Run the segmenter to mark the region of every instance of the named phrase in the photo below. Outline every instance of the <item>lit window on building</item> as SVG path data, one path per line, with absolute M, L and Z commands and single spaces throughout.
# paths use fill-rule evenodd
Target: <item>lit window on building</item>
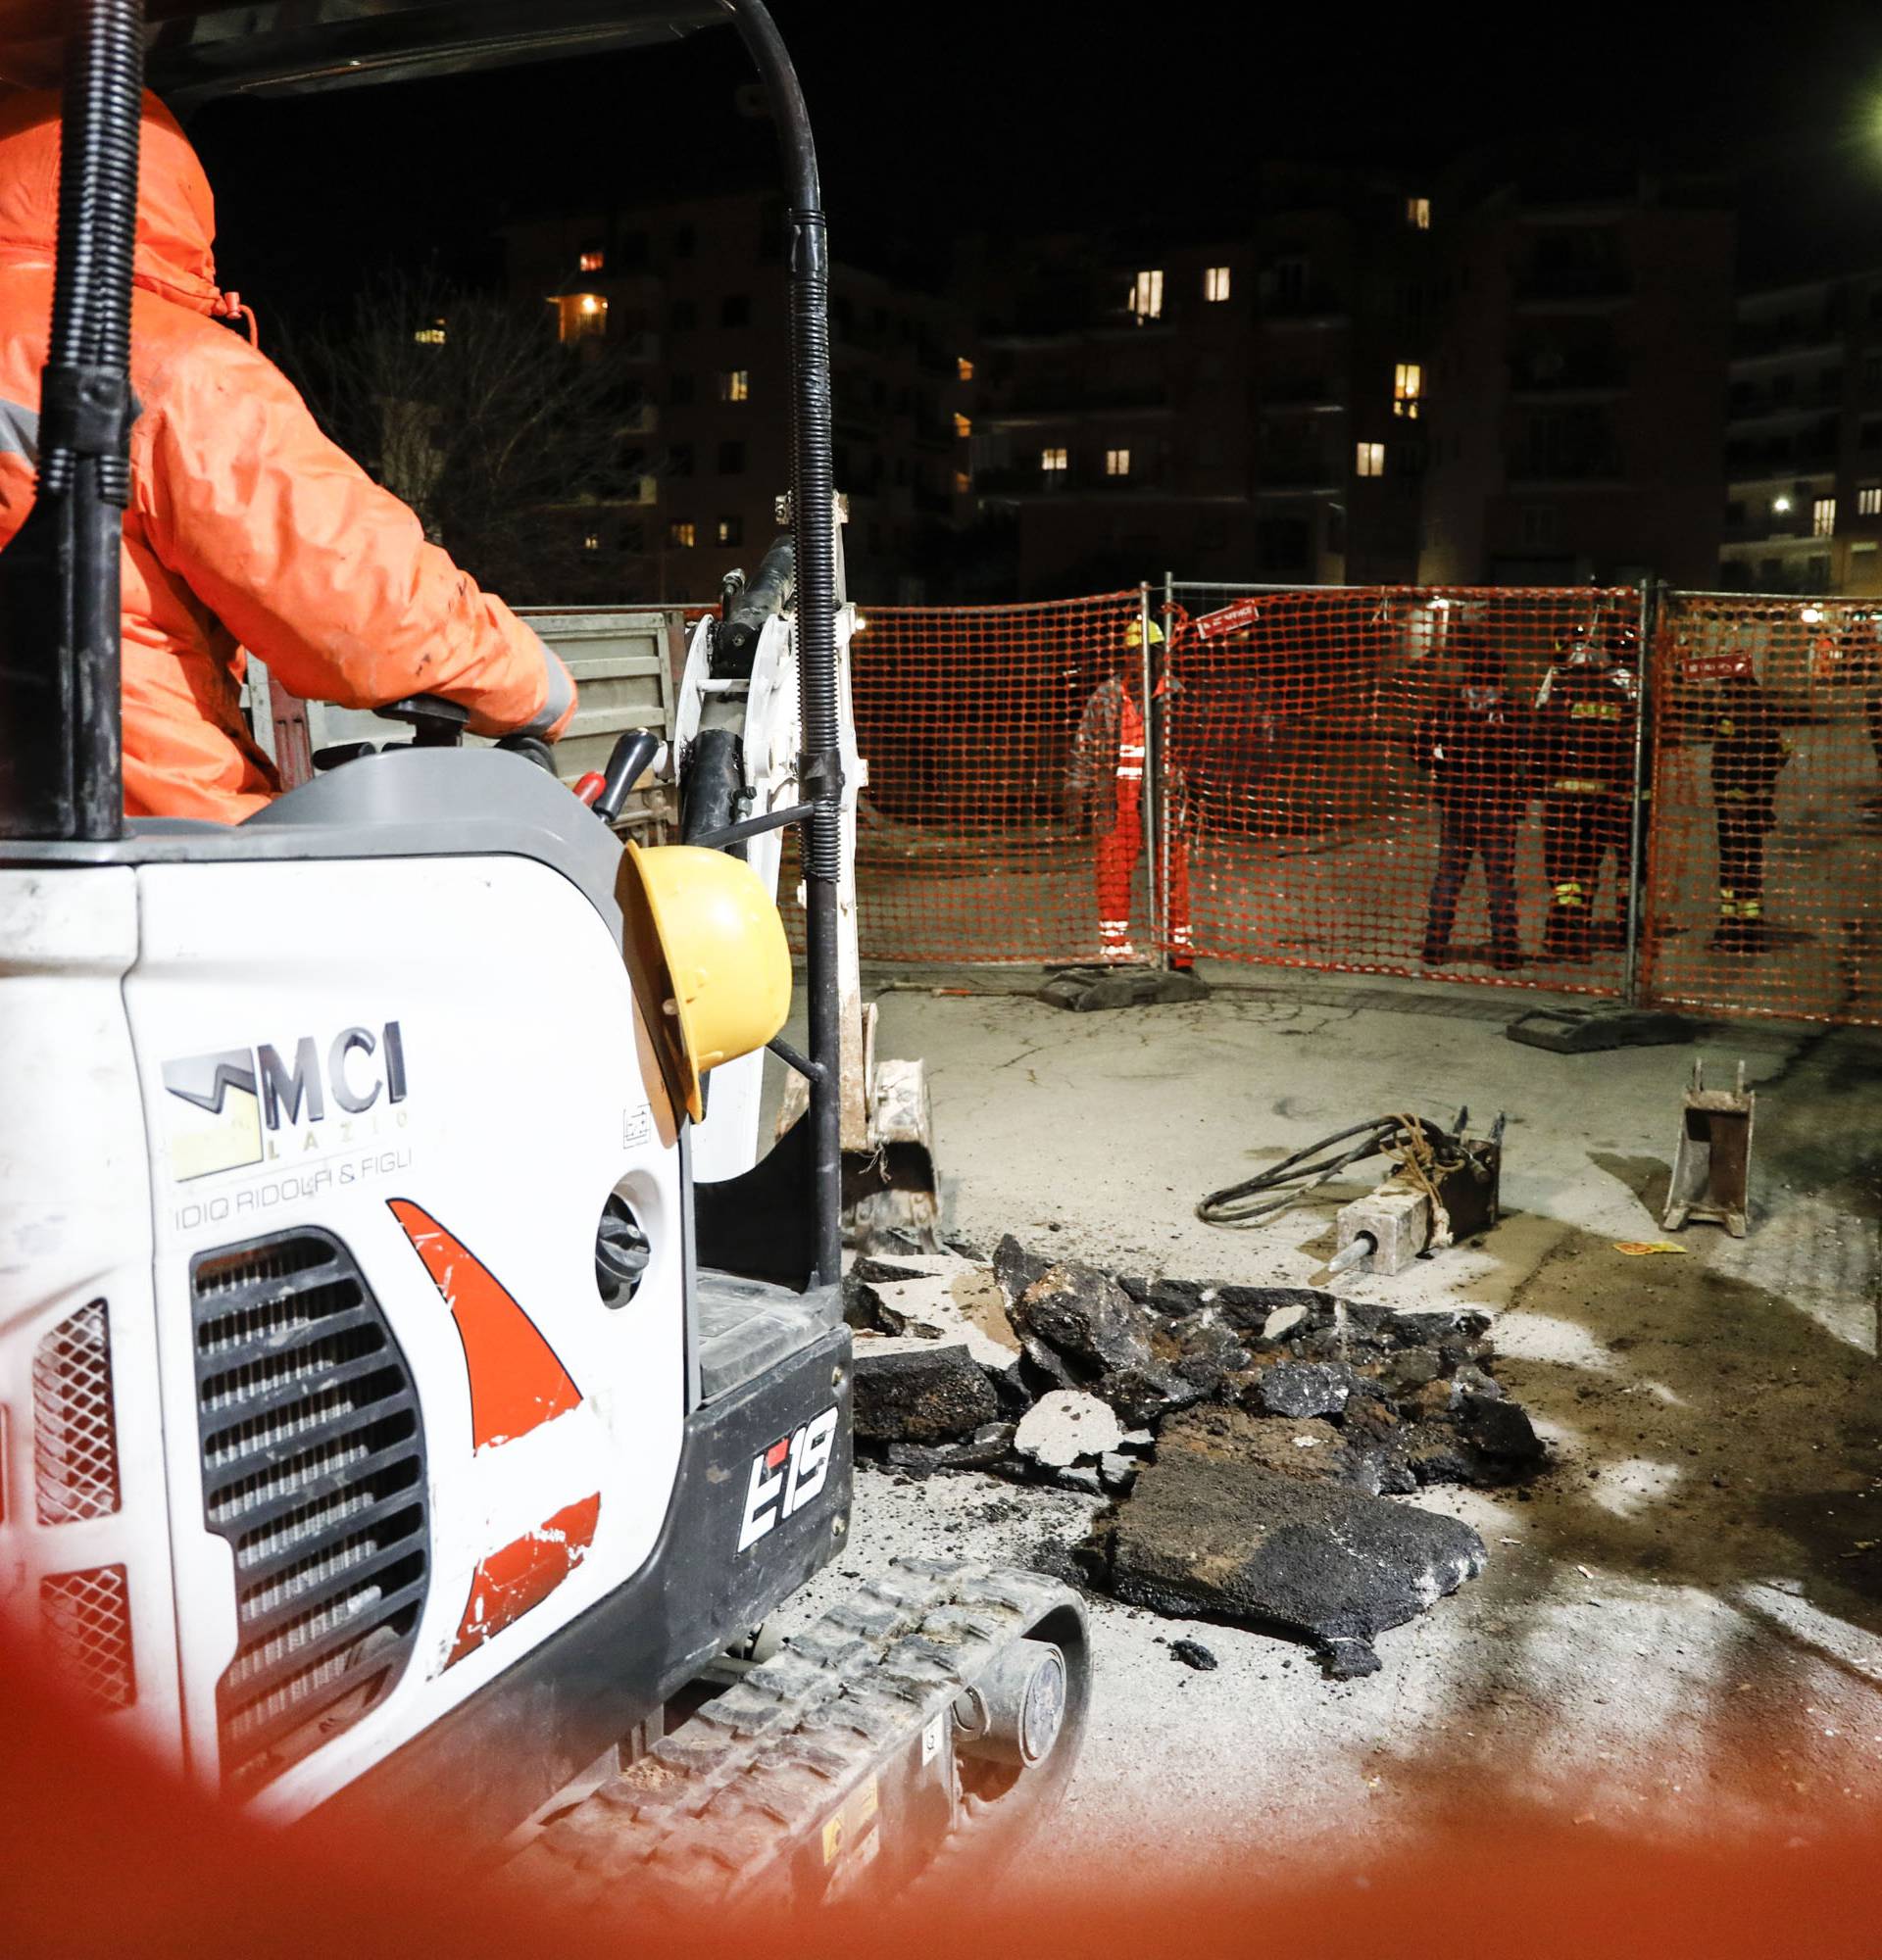
M 605 335 L 609 303 L 605 296 L 589 292 L 563 296 L 559 301 L 560 336 L 564 342 Z
M 1362 477 L 1382 477 L 1385 469 L 1385 443 L 1362 441 L 1356 445 L 1356 474 Z
M 955 494 L 960 495 L 966 495 L 971 491 L 972 481 L 970 473 L 966 471 L 956 471 L 953 478 Z
M 447 340 L 446 322 L 441 317 L 415 330 L 414 341 L 419 344 L 440 346 L 445 345 Z
M 1812 503 L 1811 525 L 1811 535 L 1820 538 L 1834 536 L 1836 514 L 1836 501 L 1834 497 L 1816 498 Z
M 1213 266 L 1206 269 L 1205 277 L 1205 300 L 1212 303 L 1225 302 L 1230 298 L 1231 282 L 1231 269 L 1227 266 Z
M 1857 493 L 1857 514 L 1861 515 L 1882 515 L 1882 484 L 1861 486 Z
M 1127 309 L 1140 320 L 1161 318 L 1163 309 L 1164 287 L 1164 274 L 1161 269 L 1138 270 L 1132 283 Z
M 959 357 L 957 361 L 957 368 L 958 378 L 962 381 L 971 381 L 974 377 L 974 362 L 968 357 Z
M 722 547 L 736 547 L 743 543 L 742 517 L 735 514 L 719 517 L 716 529 L 717 543 Z
M 1406 204 L 1406 221 L 1411 227 L 1421 230 L 1429 230 L 1431 221 L 1431 201 L 1424 197 L 1408 197 Z
M 1051 474 L 1066 472 L 1068 468 L 1068 451 L 1064 447 L 1048 447 L 1041 450 L 1040 465 L 1042 471 Z
M 1106 474 L 1110 477 L 1126 477 L 1130 474 L 1131 454 L 1128 448 L 1113 448 L 1106 451 Z
M 954 434 L 959 439 L 971 438 L 972 430 L 971 420 L 966 415 L 957 412 L 953 416 Z
M 668 537 L 669 546 L 676 549 L 693 549 L 696 544 L 696 527 L 693 522 L 677 520 L 669 524 Z
M 583 536 L 583 550 L 591 552 L 598 552 L 601 547 L 601 538 L 598 532 L 590 531 Z
M 579 253 L 578 268 L 582 272 L 598 272 L 605 269 L 605 254 L 601 249 L 588 248 Z
M 1395 366 L 1393 407 L 1394 415 L 1415 418 L 1419 416 L 1422 384 L 1422 369 L 1419 364 L 1399 363 Z
M 718 376 L 718 399 L 723 402 L 743 402 L 749 400 L 750 390 L 749 369 L 736 369 L 721 371 Z

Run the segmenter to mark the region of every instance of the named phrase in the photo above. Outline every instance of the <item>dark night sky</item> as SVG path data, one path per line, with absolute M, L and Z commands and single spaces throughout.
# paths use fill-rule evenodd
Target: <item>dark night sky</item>
M 1066 1 L 774 0 L 816 118 L 836 250 L 864 258 L 942 246 L 954 230 L 1151 223 L 1182 230 L 1233 229 L 1249 164 L 1272 156 L 1435 169 L 1458 153 L 1549 130 L 1651 142 L 1686 162 L 1744 174 L 1750 271 L 1783 272 L 1797 257 L 1882 264 L 1882 8 L 1855 1 L 1752 10 L 1657 5 L 1347 10 L 1323 4 L 1267 9 L 1257 38 L 1241 6 L 1187 0 L 1075 6 Z M 664 51 L 304 101 L 213 105 L 193 125 L 221 198 L 223 277 L 268 307 L 343 294 L 372 265 L 436 249 L 452 269 L 492 272 L 491 228 L 506 213 L 759 178 L 772 159 L 768 127 L 735 115 L 732 92 L 749 74 L 733 37 L 718 31 Z

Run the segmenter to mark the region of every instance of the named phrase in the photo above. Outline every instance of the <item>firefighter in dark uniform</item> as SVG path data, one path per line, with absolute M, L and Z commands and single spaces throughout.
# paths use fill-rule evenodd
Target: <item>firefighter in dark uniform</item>
M 1710 943 L 1714 951 L 1757 953 L 1768 944 L 1761 910 L 1766 841 L 1776 821 L 1774 788 L 1791 753 L 1776 716 L 1748 660 L 1722 681 L 1711 728 L 1710 777 L 1714 800 L 1719 870 L 1718 927 Z
M 1623 912 L 1630 853 L 1638 695 L 1638 636 L 1630 627 L 1575 628 L 1546 677 L 1536 700 L 1536 744 L 1541 788 L 1545 872 L 1551 888 L 1544 956 L 1571 959 L 1587 956 L 1596 938 L 1593 914 L 1602 866 L 1610 853 L 1614 861 L 1613 921 L 1598 935 L 1618 945 L 1624 937 Z
M 1527 711 L 1506 698 L 1502 662 L 1490 650 L 1474 644 L 1464 648 L 1461 681 L 1444 704 L 1423 715 L 1414 732 L 1414 761 L 1428 776 L 1441 820 L 1438 866 L 1429 897 L 1421 959 L 1427 967 L 1447 961 L 1459 901 L 1474 856 L 1482 858 L 1491 930 L 1491 965 L 1505 971 L 1520 965 L 1515 876 L 1518 830 L 1532 792 Z

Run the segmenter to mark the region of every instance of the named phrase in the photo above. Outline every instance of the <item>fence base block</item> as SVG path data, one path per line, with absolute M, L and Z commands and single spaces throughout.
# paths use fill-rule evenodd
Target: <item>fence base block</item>
M 1050 1004 L 1077 1012 L 1195 1002 L 1209 999 L 1210 987 L 1192 972 L 1147 967 L 1083 966 L 1055 969 L 1035 997 Z
M 1509 1023 L 1505 1032 L 1511 1040 L 1554 1053 L 1569 1054 L 1603 1052 L 1625 1047 L 1687 1044 L 1696 1039 L 1692 1024 L 1679 1015 L 1666 1011 L 1613 1007 L 1534 1008 Z

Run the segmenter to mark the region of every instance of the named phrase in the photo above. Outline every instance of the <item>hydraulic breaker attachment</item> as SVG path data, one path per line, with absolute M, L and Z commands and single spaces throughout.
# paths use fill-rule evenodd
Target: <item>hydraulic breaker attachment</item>
M 1355 1270 L 1380 1276 L 1397 1275 L 1418 1257 L 1481 1236 L 1499 1222 L 1504 1117 L 1501 1113 L 1487 1138 L 1466 1137 L 1467 1110 L 1461 1110 L 1454 1126 L 1455 1140 L 1422 1155 L 1410 1150 L 1396 1172 L 1368 1194 L 1344 1205 L 1336 1217 L 1336 1251 L 1326 1270 L 1335 1274 Z

